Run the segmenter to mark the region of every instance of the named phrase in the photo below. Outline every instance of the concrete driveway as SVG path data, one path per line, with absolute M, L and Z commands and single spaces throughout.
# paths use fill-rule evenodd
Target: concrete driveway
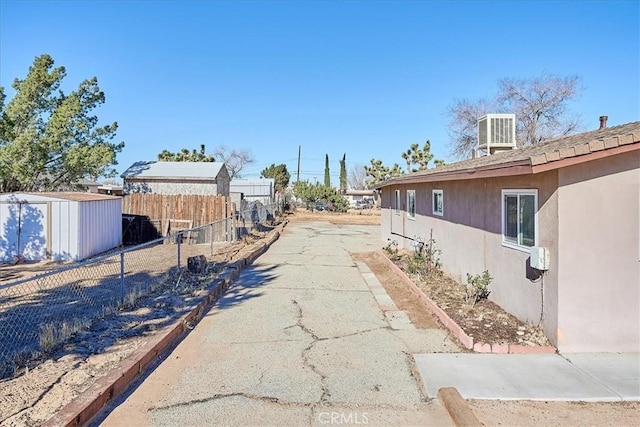
M 370 425 L 452 425 L 451 419 L 438 400 L 424 394 L 413 365 L 412 353 L 450 352 L 459 350 L 443 330 L 416 330 L 403 313 L 393 309 L 393 304 L 366 265 L 353 262 L 350 253 L 371 251 L 381 247 L 378 226 L 334 225 L 324 222 L 290 223 L 281 238 L 252 265 L 246 268 L 224 296 L 169 356 L 130 393 L 122 398 L 98 422 L 106 426 L 155 425 L 319 425 L 365 424 Z

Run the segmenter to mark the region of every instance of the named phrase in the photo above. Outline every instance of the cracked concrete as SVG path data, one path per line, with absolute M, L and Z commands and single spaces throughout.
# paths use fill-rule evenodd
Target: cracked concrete
M 452 425 L 447 412 L 433 396 L 425 396 L 413 373 L 411 353 L 415 350 L 437 352 L 453 351 L 455 347 L 442 330 L 417 330 L 398 309 L 384 311 L 385 293 L 362 266 L 355 263 L 348 253 L 372 251 L 380 247 L 378 226 L 337 226 L 321 222 L 289 225 L 282 237 L 252 265 L 244 270 L 229 290 L 172 353 L 130 393 L 117 401 L 99 421 L 103 425 L 326 425 L 338 420 L 343 424 L 394 425 Z

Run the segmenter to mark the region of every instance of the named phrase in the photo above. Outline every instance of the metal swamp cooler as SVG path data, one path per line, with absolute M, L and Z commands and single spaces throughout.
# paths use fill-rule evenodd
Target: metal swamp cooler
M 13 262 L 21 256 L 26 261 L 40 261 L 44 260 L 57 261 L 79 261 L 119 246 L 122 240 L 121 213 L 122 198 L 100 194 L 77 192 L 43 192 L 41 193 L 10 193 L 0 194 L 0 262 Z

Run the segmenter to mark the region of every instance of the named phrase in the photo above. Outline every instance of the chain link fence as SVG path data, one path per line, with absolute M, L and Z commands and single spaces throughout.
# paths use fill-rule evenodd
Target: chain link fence
M 87 330 L 95 320 L 117 313 L 119 308 L 163 286 L 170 286 L 165 278 L 169 273 L 186 267 L 188 257 L 207 253 L 211 255 L 236 239 L 238 219 L 228 218 L 204 226 L 182 230 L 146 243 L 118 250 L 99 257 L 19 280 L 0 284 L 0 379 L 11 375 L 17 367 L 40 355 L 45 354 L 67 340 L 79 331 Z M 266 221 L 266 215 L 261 212 L 258 216 L 258 222 Z
M 237 214 L 237 219 L 238 219 L 234 237 L 238 239 L 247 234 L 254 228 L 260 224 L 266 224 L 272 222 L 278 212 L 282 212 L 282 207 L 274 204 L 265 205 L 258 201 L 254 201 L 252 202 L 243 202 L 240 209 Z

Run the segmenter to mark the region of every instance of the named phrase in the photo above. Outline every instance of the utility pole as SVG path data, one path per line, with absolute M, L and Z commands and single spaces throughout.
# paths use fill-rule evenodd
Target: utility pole
M 297 182 L 301 181 L 300 180 L 300 161 L 301 149 L 301 145 L 299 145 L 298 159 L 297 166 Z

